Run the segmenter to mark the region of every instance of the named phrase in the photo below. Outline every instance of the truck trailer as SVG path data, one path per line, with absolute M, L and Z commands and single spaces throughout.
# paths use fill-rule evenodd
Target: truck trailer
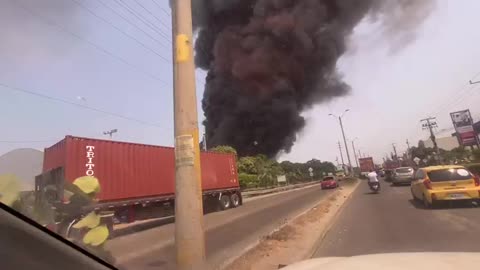
M 167 147 L 125 142 L 66 136 L 63 140 L 44 150 L 43 173 L 35 178 L 35 190 L 37 202 L 59 203 L 62 201 L 65 183 L 70 183 L 79 177 L 86 176 L 94 176 L 100 181 L 100 189 L 96 203 L 88 209 L 82 209 L 86 213 L 93 210 L 111 212 L 112 222 L 128 223 L 140 220 L 174 215 L 175 189 L 175 155 L 173 147 Z M 239 206 L 243 203 L 239 185 L 235 155 L 210 152 L 200 152 L 203 202 L 205 211 L 224 210 Z
M 362 176 L 366 176 L 369 172 L 375 170 L 375 165 L 372 157 L 366 157 L 364 158 L 360 158 L 358 159 L 360 168 L 360 172 Z

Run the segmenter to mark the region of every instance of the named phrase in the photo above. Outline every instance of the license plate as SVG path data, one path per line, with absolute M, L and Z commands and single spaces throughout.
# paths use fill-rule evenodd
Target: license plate
M 464 194 L 460 194 L 454 193 L 456 194 L 449 194 L 449 197 L 452 199 L 462 199 L 466 197 Z

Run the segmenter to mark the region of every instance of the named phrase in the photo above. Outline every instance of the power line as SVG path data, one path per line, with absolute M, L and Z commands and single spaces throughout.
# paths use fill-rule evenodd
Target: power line
M 89 8 L 80 2 L 76 0 L 71 0 L 81 7 L 83 8 L 93 16 L 109 25 L 116 30 L 139 44 L 146 49 L 155 54 L 165 61 L 168 62 L 169 60 L 145 44 L 129 34 L 109 21 L 104 18 L 100 16 L 99 16 Z
M 53 140 L 0 140 L 0 143 L 8 143 L 12 144 L 23 143 L 42 143 L 58 141 L 55 139 L 56 140 L 51 139 Z
M 153 3 L 168 16 L 170 17 L 172 15 L 168 12 L 154 0 L 152 0 Z
M 448 100 L 444 103 L 440 104 L 434 108 L 435 109 L 430 112 L 432 113 L 427 113 L 427 115 L 437 115 L 439 114 L 446 109 L 450 110 L 452 105 L 455 105 L 464 98 L 465 93 L 467 93 L 467 95 L 477 88 L 477 86 L 473 87 L 468 83 L 462 83 L 462 84 L 457 91 L 453 92 L 453 95 L 450 95 Z M 475 78 L 480 75 L 480 71 L 474 75 L 473 76 L 472 78 Z M 412 132 L 418 128 L 418 127 L 414 126 L 412 129 Z
M 22 88 L 11 86 L 0 82 L 0 86 L 19 92 L 25 93 L 45 99 L 66 104 L 74 106 L 80 108 L 92 111 L 101 113 L 119 118 L 139 123 L 145 125 L 156 127 L 160 127 L 159 125 L 142 120 L 126 116 L 116 113 L 107 111 L 93 107 L 81 104 L 75 103 L 70 101 L 55 97 Z
M 131 7 L 122 0 L 114 0 L 115 2 L 126 10 L 131 14 L 141 21 L 148 27 L 167 40 L 171 42 L 171 41 L 167 34 L 164 33 L 158 28 L 153 24 L 144 18 L 139 14 Z
M 146 31 L 132 22 L 127 18 L 113 8 L 106 4 L 101 0 L 98 0 L 100 1 L 96 1 L 104 7 L 108 9 L 115 14 L 120 17 L 125 21 L 131 25 L 138 30 L 142 32 L 160 45 L 164 46 L 164 48 L 168 48 L 164 44 L 160 42 L 160 40 L 156 38 Z
M 474 89 L 476 88 L 467 83 L 462 83 L 462 86 L 457 90 L 453 92 L 453 95 L 450 95 L 446 103 L 441 104 L 434 109 L 433 113 L 429 113 L 429 115 L 435 115 L 442 111 L 443 108 L 449 107 L 453 105 L 455 105 L 463 98 L 465 93 L 469 93 Z M 473 76 L 473 79 L 479 75 L 480 75 L 480 71 Z M 454 98 L 454 100 L 452 103 L 452 98 Z
M 167 25 L 157 17 L 143 5 L 139 2 L 136 0 L 133 1 L 138 5 L 144 10 L 148 13 L 154 18 L 168 29 L 171 28 Z
M 88 40 L 60 25 L 35 12 L 31 9 L 25 6 L 14 0 L 10 0 L 10 2 L 26 11 L 27 12 L 32 15 L 35 16 L 46 24 L 55 27 L 59 30 L 72 36 L 79 40 L 80 40 L 90 45 L 96 49 L 111 57 L 116 59 L 120 62 L 145 75 L 153 79 L 162 83 L 166 86 L 170 87 L 170 85 L 165 82 L 159 77 L 143 70 L 132 64 L 126 60 L 112 53 L 106 49 L 98 45 L 93 42 Z

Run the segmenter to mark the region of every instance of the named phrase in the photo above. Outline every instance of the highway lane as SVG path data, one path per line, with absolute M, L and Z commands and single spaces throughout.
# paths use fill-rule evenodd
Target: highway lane
M 211 269 L 218 267 L 236 256 L 240 255 L 242 251 L 254 244 L 261 238 L 288 220 L 311 208 L 332 191 L 322 191 L 319 185 L 286 192 L 246 201 L 241 207 L 221 212 L 212 213 L 205 216 L 207 259 Z M 109 240 L 108 248 L 118 260 L 119 265 L 129 269 L 175 269 L 174 234 L 174 224 L 169 224 L 159 227 Z
M 350 200 L 339 215 L 332 228 L 327 234 L 313 257 L 350 256 L 366 254 L 400 252 L 422 252 L 426 251 L 439 252 L 480 252 L 480 209 L 471 204 L 459 204 L 447 205 L 439 209 L 425 209 L 419 204 L 412 200 L 409 186 L 393 187 L 383 181 L 380 194 L 370 194 L 367 184 L 364 180 L 353 194 Z

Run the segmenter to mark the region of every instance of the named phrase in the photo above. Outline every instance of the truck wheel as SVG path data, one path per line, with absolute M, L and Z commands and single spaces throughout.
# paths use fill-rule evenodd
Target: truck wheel
M 230 197 L 227 195 L 222 195 L 219 201 L 220 207 L 221 210 L 225 210 L 229 208 L 230 208 L 231 204 Z
M 231 207 L 234 208 L 239 206 L 240 204 L 240 198 L 238 194 L 236 193 L 234 193 L 230 195 Z

